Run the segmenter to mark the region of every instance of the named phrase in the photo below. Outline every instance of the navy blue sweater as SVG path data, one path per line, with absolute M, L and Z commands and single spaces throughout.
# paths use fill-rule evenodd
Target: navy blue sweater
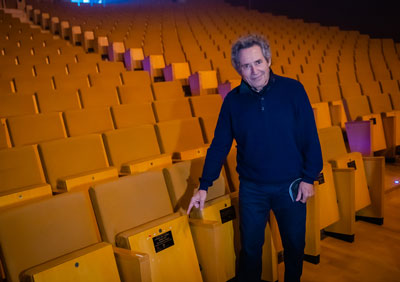
M 213 140 L 208 150 L 202 176 L 200 180 L 200 190 L 207 190 L 218 177 L 223 164 L 231 147 L 234 138 L 237 143 L 237 170 L 239 174 L 239 178 L 259 184 L 269 184 L 290 182 L 297 178 L 302 177 L 304 182 L 311 183 L 316 180 L 322 168 L 322 156 L 313 113 L 308 97 L 302 85 L 298 81 L 276 75 L 271 72 L 268 84 L 258 93 L 254 91 L 244 81 L 226 96 L 222 105 Z

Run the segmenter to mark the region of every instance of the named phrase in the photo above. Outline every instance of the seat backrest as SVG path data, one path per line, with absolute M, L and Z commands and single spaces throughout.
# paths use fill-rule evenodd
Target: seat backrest
M 154 114 L 151 103 L 138 103 L 136 104 L 117 105 L 111 107 L 111 113 L 114 121 L 115 127 L 119 129 L 124 128 L 131 127 L 144 124 L 153 124 L 156 122 L 155 119 Z
M 160 151 L 154 127 L 153 125 L 139 125 L 139 126 L 115 130 L 103 133 L 104 144 L 110 161 L 110 165 L 117 167 L 119 170 L 123 163 L 159 155 Z
M 373 113 L 377 113 L 379 114 L 381 113 L 393 111 L 390 99 L 389 94 L 373 94 L 375 95 L 371 95 L 367 98 L 369 99 L 372 110 Z
M 46 181 L 36 145 L 31 145 L 20 147 L 0 150 L 0 193 L 3 192 L 28 186 L 46 183 Z
M 64 117 L 68 134 L 68 136 L 76 136 L 88 134 L 93 133 L 99 133 L 115 129 L 114 128 L 113 123 L 110 111 L 108 107 L 103 107 L 99 108 L 94 108 L 68 111 L 64 112 Z
M 114 181 L 96 185 L 89 190 L 96 217 L 103 240 L 115 244 L 115 236 L 119 233 L 167 215 L 173 212 L 166 185 L 161 171 L 152 171 L 129 176 L 122 177 Z
M 197 118 L 188 118 L 190 119 L 176 120 L 161 122 L 156 124 L 156 128 L 162 153 L 170 154 L 170 153 L 182 151 L 201 147 L 205 146 L 199 122 Z
M 110 85 L 106 86 L 102 85 L 103 86 L 95 86 L 88 88 L 80 89 L 80 95 L 83 109 L 84 108 L 104 107 L 106 106 L 119 105 L 119 100 L 117 90 L 115 85 Z
M 340 89 L 338 84 L 324 84 L 319 86 L 321 98 L 321 101 L 325 102 L 341 100 L 341 94 Z
M 124 72 L 122 73 L 122 77 L 124 85 L 139 85 L 141 84 L 150 85 L 151 82 L 149 74 L 147 71 L 132 71 L 130 72 Z
M 100 240 L 93 214 L 87 195 L 75 192 L 65 194 L 34 202 L 13 208 L 8 209 L 0 214 L 0 244 L 2 247 L 2 258 L 5 264 L 6 274 L 10 281 L 20 281 L 19 276 L 22 271 L 55 258 L 99 242 Z
M 341 88 L 342 94 L 345 99 L 349 97 L 356 96 L 360 96 L 362 95 L 361 91 L 361 87 L 359 83 L 355 82 L 353 83 L 349 83 L 341 84 Z
M 7 119 L 7 122 L 9 129 L 11 139 L 14 146 L 19 146 L 23 145 L 36 144 L 41 142 L 63 138 L 66 138 L 67 136 L 62 117 L 62 114 L 59 112 L 52 112 L 54 113 L 39 114 L 11 117 Z
M 34 114 L 38 112 L 36 101 L 34 95 L 22 95 L 6 94 L 4 95 L 0 95 L 0 117 L 5 117 L 21 115 L 28 114 Z
M 199 119 L 201 126 L 203 134 L 205 141 L 206 144 L 211 144 L 212 141 L 214 137 L 214 134 L 216 126 L 218 119 L 218 115 L 210 115 L 206 116 L 203 116 Z
M 318 133 L 321 147 L 322 154 L 324 161 L 329 161 L 339 156 L 342 156 L 347 153 L 346 145 L 345 145 L 341 128 L 337 126 L 332 126 L 334 127 L 329 127 L 318 129 Z
M 371 114 L 371 111 L 369 105 L 367 96 L 353 96 L 345 99 L 344 100 L 345 109 L 351 121 L 353 121 L 365 115 L 367 115 Z
M 165 82 L 158 82 L 153 84 L 153 90 L 155 98 L 155 100 L 176 99 L 183 98 L 184 96 L 182 85 L 179 81 L 167 81 Z
M 44 92 L 40 91 L 36 93 L 36 96 L 38 101 L 38 105 L 40 113 L 58 112 L 62 112 L 72 110 L 80 110 L 80 102 L 79 97 L 77 92 L 65 92 L 61 90 L 56 90 L 52 93 Z
M 161 122 L 170 120 L 183 119 L 192 117 L 192 115 L 188 98 L 179 98 L 177 99 L 171 99 L 158 101 L 154 101 L 153 104 L 155 115 L 157 122 Z
M 179 210 L 181 208 L 187 210 L 191 199 L 197 186 L 198 179 L 202 172 L 202 168 L 204 164 L 204 157 L 201 162 L 196 160 L 180 162 L 173 164 L 173 165 L 163 169 L 165 179 L 171 200 L 172 205 L 175 211 Z M 208 190 L 206 201 L 214 199 L 224 195 L 225 193 L 225 183 L 224 179 L 221 175 Z
M 150 85 L 144 83 L 142 84 L 128 85 L 120 86 L 118 87 L 118 91 L 121 103 L 122 104 L 144 103 L 149 103 L 153 101 L 153 93 Z
M 105 168 L 109 166 L 107 158 L 101 136 L 98 134 L 92 134 L 75 137 L 73 137 L 46 142 L 39 144 L 39 148 L 43 162 L 44 168 L 48 182 L 53 188 L 53 189 L 57 187 L 57 180 L 60 178 Z
M 190 101 L 193 114 L 193 116 L 198 117 L 212 115 L 217 115 L 219 114 L 222 103 L 222 99 L 220 95 L 216 94 L 210 94 L 210 95 L 190 97 Z

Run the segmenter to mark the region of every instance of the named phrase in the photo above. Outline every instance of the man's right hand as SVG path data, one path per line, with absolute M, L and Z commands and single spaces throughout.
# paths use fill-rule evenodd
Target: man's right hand
M 207 193 L 207 191 L 203 190 L 198 190 L 191 199 L 190 204 L 188 208 L 187 213 L 189 215 L 191 210 L 193 207 L 200 208 L 201 211 L 204 207 L 204 204 L 206 199 Z

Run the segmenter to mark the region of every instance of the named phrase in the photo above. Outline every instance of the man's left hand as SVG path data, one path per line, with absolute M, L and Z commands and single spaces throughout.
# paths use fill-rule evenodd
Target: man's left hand
M 306 203 L 308 198 L 312 197 L 314 194 L 314 189 L 313 185 L 302 181 L 299 185 L 298 195 L 297 196 L 296 201 L 299 201 L 303 203 Z

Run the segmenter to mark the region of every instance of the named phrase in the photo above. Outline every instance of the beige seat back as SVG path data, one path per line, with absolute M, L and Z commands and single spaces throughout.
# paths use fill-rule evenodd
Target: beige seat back
M 119 233 L 170 214 L 173 212 L 166 185 L 161 171 L 152 171 L 124 177 L 114 181 L 96 185 L 89 190 L 94 209 L 99 227 L 103 240 L 115 244 L 115 236 Z
M 0 214 L 0 244 L 2 248 L 2 258 L 4 262 L 9 281 L 20 281 L 19 276 L 22 271 L 60 256 L 88 246 L 99 242 L 100 240 L 93 214 L 89 204 L 87 196 L 83 193 L 69 193 L 65 194 L 13 208 L 8 209 Z
M 173 165 L 163 169 L 164 176 L 166 182 L 173 207 L 176 212 L 178 209 L 182 208 L 186 211 L 197 186 L 199 176 L 201 176 L 202 168 L 204 162 L 204 157 L 201 162 L 197 162 L 194 160 L 175 163 Z M 225 183 L 224 179 L 221 175 L 208 190 L 206 201 L 212 200 L 224 195 L 225 195 Z

